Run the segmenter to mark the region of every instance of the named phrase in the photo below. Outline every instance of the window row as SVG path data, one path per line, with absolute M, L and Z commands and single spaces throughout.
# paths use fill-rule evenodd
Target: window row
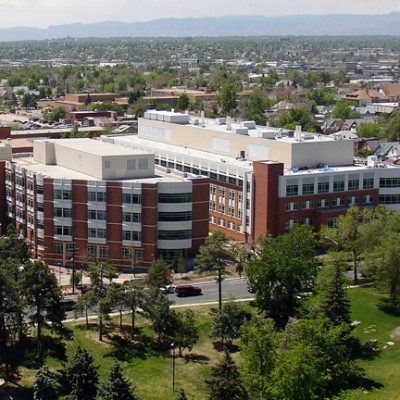
M 349 179 L 347 182 L 347 190 L 346 187 L 346 180 L 334 180 L 333 182 L 332 191 L 330 187 L 330 183 L 328 180 L 320 182 L 316 185 L 313 183 L 304 183 L 301 188 L 302 190 L 301 194 L 303 195 L 322 194 L 331 192 L 339 192 L 359 190 L 361 189 L 359 179 Z M 299 196 L 299 184 L 287 184 L 286 187 L 286 196 Z M 363 180 L 363 184 L 362 189 L 372 189 L 374 186 L 374 178 L 367 178 Z M 399 182 L 399 186 L 383 186 L 382 179 L 380 185 L 382 187 L 400 187 L 400 178 L 398 178 Z M 317 192 L 314 190 L 317 189 Z
M 346 198 L 339 197 L 341 198 L 327 199 L 323 199 L 303 201 L 301 203 L 301 209 L 303 210 L 314 209 L 316 205 L 317 208 L 338 207 L 354 204 L 359 204 L 359 198 L 355 196 L 350 196 Z M 288 212 L 293 211 L 297 211 L 299 208 L 299 202 L 286 202 L 285 206 L 285 210 Z M 362 204 L 372 204 L 374 201 L 374 197 L 371 195 L 362 196 Z

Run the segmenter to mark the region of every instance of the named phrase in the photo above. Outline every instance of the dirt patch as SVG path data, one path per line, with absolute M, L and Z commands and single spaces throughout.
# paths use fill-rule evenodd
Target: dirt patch
M 395 339 L 400 340 L 400 326 L 398 327 L 396 327 L 392 332 L 390 336 Z

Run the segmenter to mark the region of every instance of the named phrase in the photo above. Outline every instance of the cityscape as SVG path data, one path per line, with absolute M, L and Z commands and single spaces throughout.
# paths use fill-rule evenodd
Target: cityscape
M 74 36 L 37 40 L 17 39 L 0 42 L 0 400 L 223 399 L 397 399 L 400 345 L 399 305 L 400 285 L 400 40 L 398 36 L 339 34 L 333 35 L 219 35 L 134 37 L 122 34 L 112 37 Z

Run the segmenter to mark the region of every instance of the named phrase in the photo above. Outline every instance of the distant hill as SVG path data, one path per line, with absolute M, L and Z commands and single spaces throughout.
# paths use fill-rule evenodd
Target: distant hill
M 400 13 L 392 13 L 383 15 L 353 15 L 345 14 L 315 15 L 305 15 L 274 17 L 256 16 L 237 16 L 173 19 L 162 19 L 145 22 L 126 23 L 122 22 L 104 22 L 88 24 L 77 23 L 71 24 L 50 26 L 46 29 L 27 27 L 4 28 L 0 30 L 0 41 L 35 40 L 53 39 L 70 37 L 74 38 L 95 37 L 168 37 L 207 36 L 246 36 L 315 35 L 400 35 Z

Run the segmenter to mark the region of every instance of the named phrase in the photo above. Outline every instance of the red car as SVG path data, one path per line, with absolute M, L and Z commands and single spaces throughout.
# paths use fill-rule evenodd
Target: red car
M 178 297 L 191 296 L 197 295 L 201 295 L 202 294 L 202 290 L 200 287 L 196 287 L 191 285 L 180 285 L 175 288 L 175 292 Z

